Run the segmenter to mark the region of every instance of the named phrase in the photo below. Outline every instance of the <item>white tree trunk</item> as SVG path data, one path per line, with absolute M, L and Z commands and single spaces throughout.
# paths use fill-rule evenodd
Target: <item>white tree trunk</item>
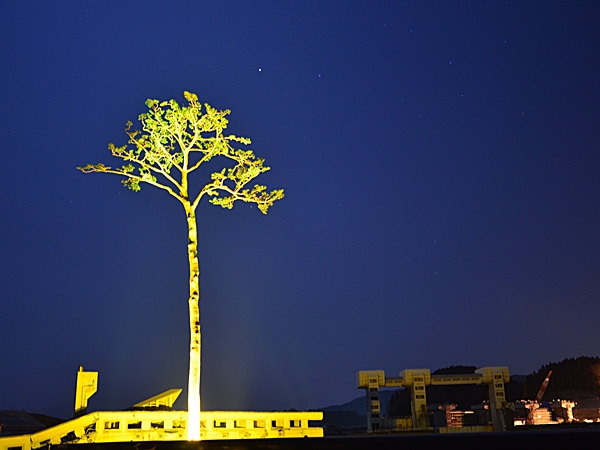
M 186 205 L 186 210 L 188 229 L 188 254 L 190 275 L 189 282 L 190 289 L 189 294 L 190 345 L 188 391 L 188 421 L 187 425 L 188 435 L 188 440 L 192 441 L 196 441 L 200 440 L 200 414 L 201 410 L 200 393 L 201 349 L 201 335 L 199 301 L 200 297 L 199 276 L 199 266 L 197 248 L 197 227 L 195 213 L 190 207 Z

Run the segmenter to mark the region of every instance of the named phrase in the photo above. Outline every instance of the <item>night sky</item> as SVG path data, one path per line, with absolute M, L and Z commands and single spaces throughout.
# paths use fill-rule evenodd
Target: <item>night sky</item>
M 279 1 L 74 1 L 54 2 L 3 0 L 0 4 L 0 122 L 2 126 L 0 180 L 0 409 L 22 409 L 67 418 L 73 413 L 75 375 L 79 365 L 99 373 L 99 392 L 89 400 L 90 410 L 122 409 L 167 389 L 187 386 L 188 355 L 186 222 L 182 206 L 166 193 L 147 185 L 137 194 L 122 186 L 117 175 L 80 173 L 75 167 L 89 163 L 119 164 L 106 145 L 126 143 L 125 124 L 145 111 L 146 98 L 182 100 L 186 89 L 218 109 L 231 109 L 229 133 L 252 138 L 252 149 L 272 168 L 255 181 L 286 193 L 265 215 L 241 202 L 230 211 L 204 202 L 199 206 L 203 349 L 202 396 L 204 409 L 284 410 L 317 408 L 346 402 L 360 394 L 354 378 L 358 370 L 382 369 L 392 376 L 407 368 L 438 368 L 453 365 L 507 365 L 513 374 L 528 374 L 545 363 L 583 355 L 600 356 L 600 5 L 593 1 Z M 186 389 L 175 407 L 186 409 Z M 221 161 L 213 159 L 211 169 L 221 169 Z

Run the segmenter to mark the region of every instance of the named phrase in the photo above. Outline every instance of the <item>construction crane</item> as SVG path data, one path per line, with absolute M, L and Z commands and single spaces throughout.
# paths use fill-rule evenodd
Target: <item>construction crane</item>
M 547 388 L 549 384 L 550 377 L 552 373 L 551 369 L 548 374 L 544 380 L 536 396 L 535 401 L 531 405 L 530 411 L 526 420 L 526 425 L 533 425 L 534 414 L 535 410 L 539 408 L 542 399 Z
M 541 403 L 542 398 L 549 384 L 549 380 L 552 373 L 552 370 L 550 370 L 544 381 L 541 386 L 535 399 L 537 403 Z

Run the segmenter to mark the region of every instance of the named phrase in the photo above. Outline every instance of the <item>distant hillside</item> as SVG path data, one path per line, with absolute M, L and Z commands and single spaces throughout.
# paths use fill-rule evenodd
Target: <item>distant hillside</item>
M 551 363 L 544 365 L 538 370 L 529 375 L 524 382 L 523 398 L 530 399 L 535 398 L 545 378 L 551 369 L 553 372 L 543 400 L 562 399 L 575 399 L 596 396 L 600 396 L 600 358 L 596 357 L 588 357 L 582 356 L 577 358 L 569 358 L 557 363 Z
M 364 394 L 348 402 L 340 405 L 334 405 L 319 409 L 322 411 L 330 411 L 334 412 L 341 411 L 351 411 L 366 417 L 367 412 L 366 409 L 366 400 Z M 382 415 L 387 414 L 388 405 L 394 391 L 386 390 L 382 390 L 380 393 L 380 397 L 381 411 Z
M 511 380 L 512 380 L 516 381 L 520 383 L 524 383 L 527 377 L 527 375 L 515 375 L 511 374 Z

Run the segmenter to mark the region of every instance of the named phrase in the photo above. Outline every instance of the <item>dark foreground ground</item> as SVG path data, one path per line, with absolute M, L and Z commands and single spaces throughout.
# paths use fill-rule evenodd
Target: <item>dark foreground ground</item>
M 501 433 L 480 433 L 445 435 L 405 435 L 315 438 L 295 439 L 233 440 L 193 442 L 155 442 L 99 444 L 77 444 L 52 446 L 52 450 L 74 450 L 74 447 L 86 447 L 80 450 L 248 450 L 291 450 L 310 449 L 318 450 L 331 449 L 348 450 L 369 449 L 378 450 L 399 449 L 403 450 L 422 449 L 469 449 L 478 450 L 503 447 L 507 449 L 526 448 L 554 449 L 583 448 L 590 445 L 594 448 L 600 440 L 600 430 L 595 429 L 587 430 L 527 431 L 517 431 Z

